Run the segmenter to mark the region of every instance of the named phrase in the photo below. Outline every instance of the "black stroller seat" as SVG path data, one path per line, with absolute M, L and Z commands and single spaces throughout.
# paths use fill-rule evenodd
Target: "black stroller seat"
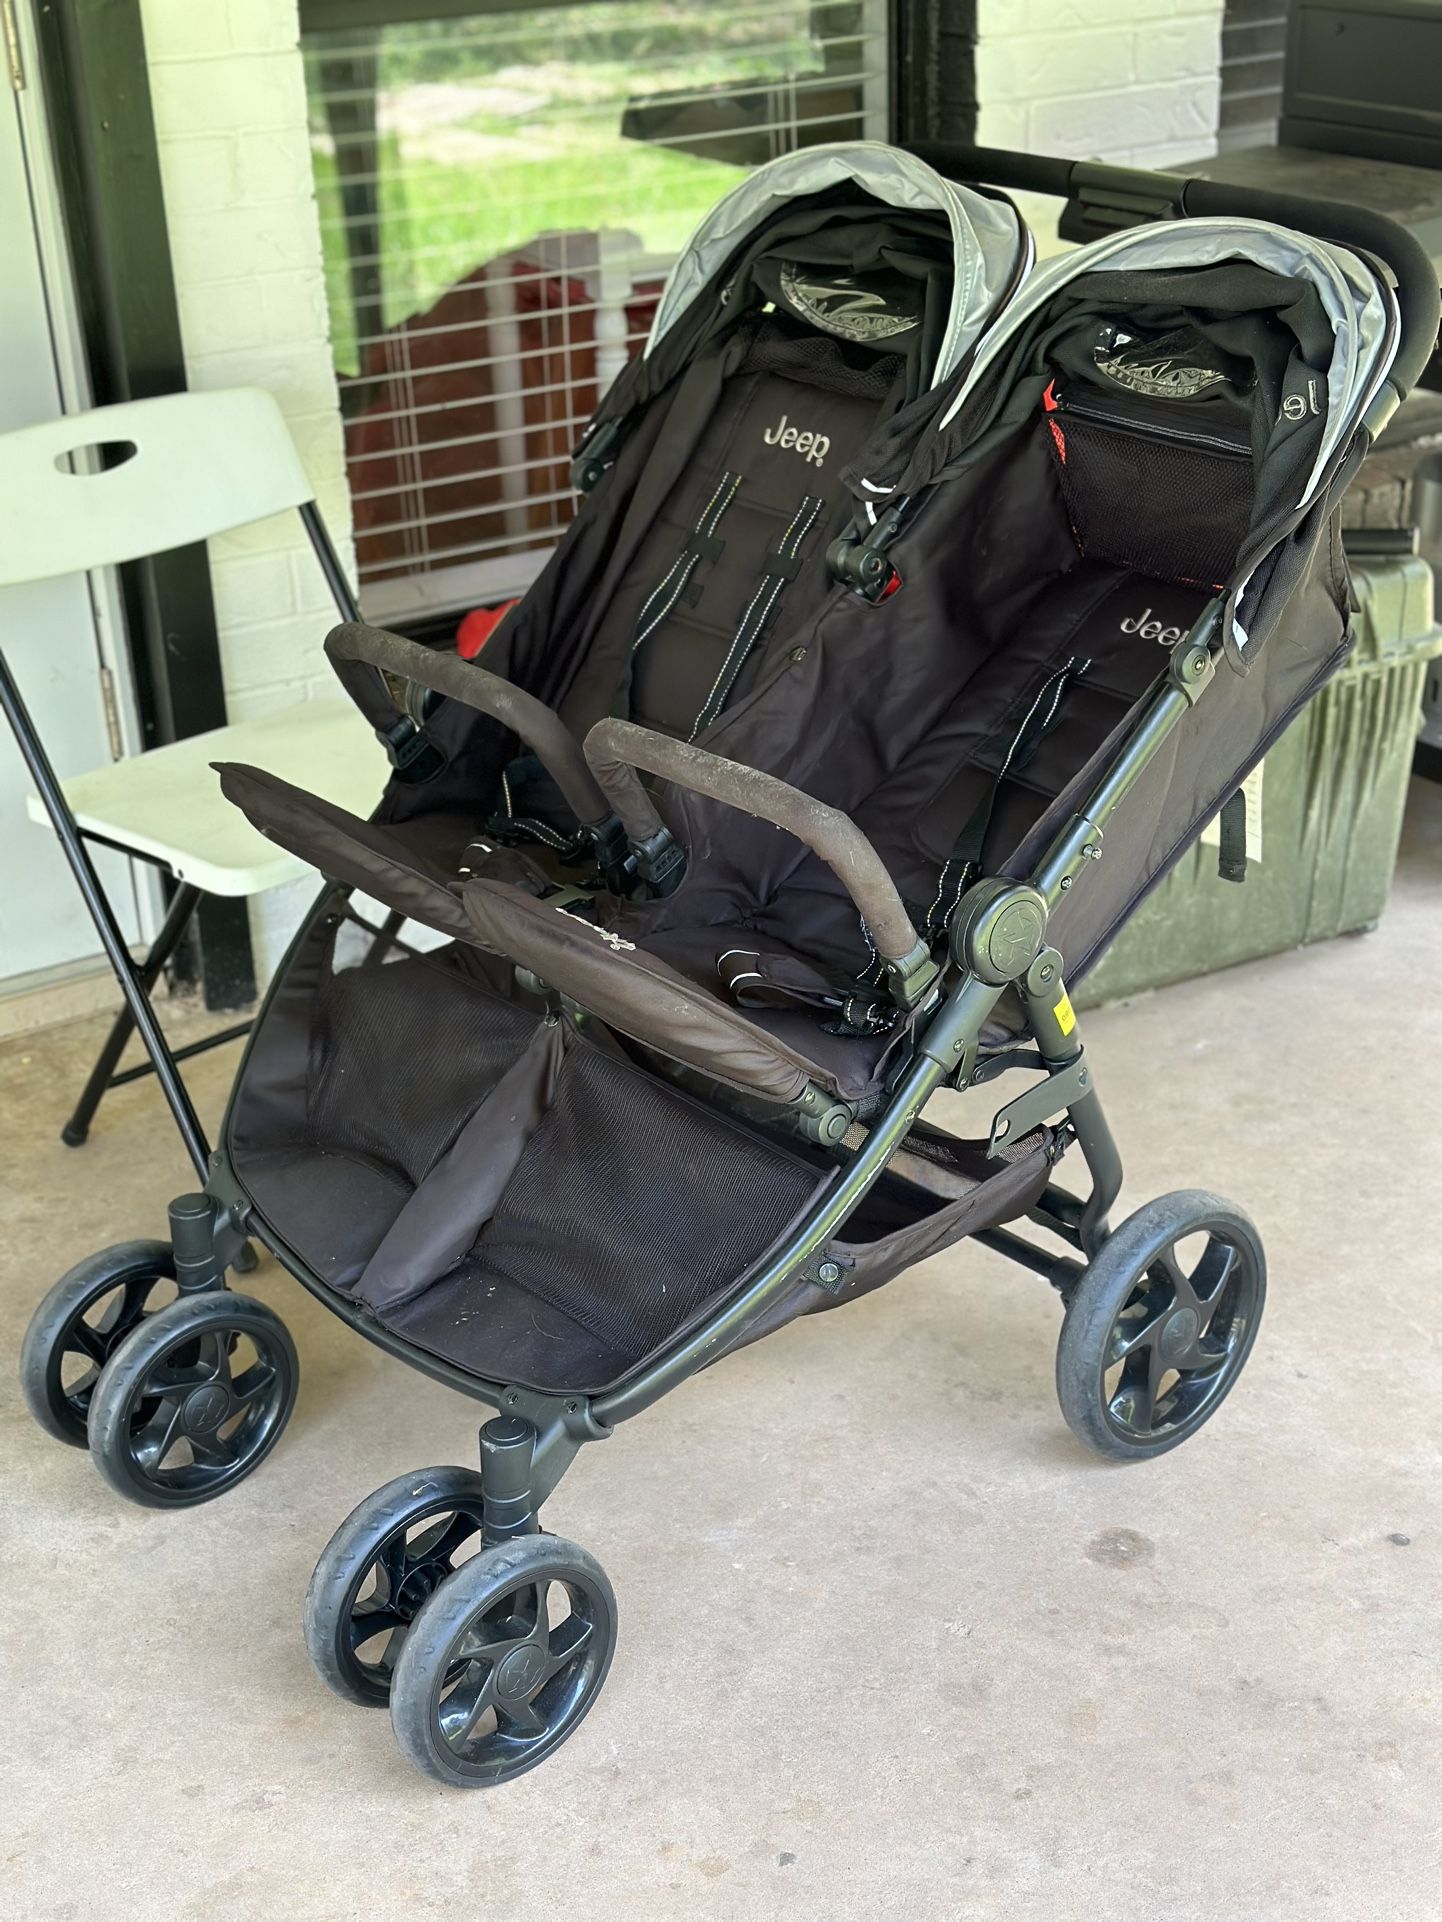
M 672 789 L 656 797 L 692 857 L 696 876 L 665 900 L 554 904 L 506 880 L 479 875 L 461 890 L 464 908 L 485 947 L 513 959 L 629 1036 L 725 1083 L 782 1103 L 797 1099 L 809 1082 L 862 1104 L 879 1088 L 898 1030 L 878 972 L 875 940 L 851 893 L 826 862 L 772 825 L 739 818 L 727 802 Z M 909 755 L 850 806 L 851 818 L 897 882 L 909 923 L 919 931 L 943 924 L 978 864 L 992 872 L 1150 685 L 1209 597 L 1203 588 L 1145 576 L 1122 565 L 1082 560 L 1037 588 L 1012 644 L 980 663 L 956 645 L 950 681 L 938 674 L 929 695 L 936 721 Z M 603 724 L 588 738 L 587 753 L 601 760 L 625 732 Z M 833 749 L 845 766 L 861 758 L 833 721 Z M 817 702 L 832 705 L 845 693 L 822 683 Z

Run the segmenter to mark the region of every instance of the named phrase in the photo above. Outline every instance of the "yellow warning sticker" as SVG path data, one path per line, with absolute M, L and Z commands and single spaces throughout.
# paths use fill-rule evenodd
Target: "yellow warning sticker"
M 1053 1011 L 1063 1036 L 1069 1036 L 1076 1025 L 1076 1017 L 1068 995 L 1064 990 L 1054 1006 Z

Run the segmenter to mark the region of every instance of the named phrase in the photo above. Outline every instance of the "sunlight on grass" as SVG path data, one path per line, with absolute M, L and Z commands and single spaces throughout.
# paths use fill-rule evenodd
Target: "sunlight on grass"
M 356 371 L 357 348 L 334 134 L 322 101 L 326 94 L 375 103 L 374 189 L 380 228 L 380 296 L 386 328 L 430 307 L 444 291 L 481 264 L 547 232 L 608 230 L 634 233 L 644 255 L 675 255 L 704 211 L 741 176 L 740 166 L 621 134 L 628 106 L 656 100 L 696 104 L 735 88 L 780 86 L 816 68 L 815 53 L 802 27 L 809 9 L 779 0 L 761 29 L 754 18 L 698 18 L 695 8 L 648 3 L 509 12 L 443 29 L 431 22 L 390 27 L 360 46 L 317 35 L 306 46 L 312 138 L 336 362 L 343 373 Z M 368 136 L 362 123 L 342 135 L 361 153 Z
M 426 309 L 450 286 L 482 263 L 521 246 L 541 233 L 601 229 L 626 230 L 638 236 L 642 253 L 674 255 L 706 209 L 740 177 L 742 169 L 624 140 L 614 133 L 539 129 L 518 140 L 514 121 L 503 139 L 477 127 L 464 129 L 485 140 L 486 152 L 462 164 L 420 160 L 414 142 L 389 134 L 382 140 L 379 188 L 383 314 L 387 327 Z M 320 148 L 314 155 L 335 360 L 341 372 L 356 371 L 357 351 L 334 157 Z

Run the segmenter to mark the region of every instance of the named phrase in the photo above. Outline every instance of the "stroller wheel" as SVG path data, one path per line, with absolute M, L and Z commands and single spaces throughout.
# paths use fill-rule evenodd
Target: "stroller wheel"
M 1265 1299 L 1265 1260 L 1256 1228 L 1242 1211 L 1220 1197 L 1198 1191 L 1179 1191 L 1147 1203 L 1112 1234 L 1089 1264 L 1069 1299 L 1056 1359 L 1057 1392 L 1064 1416 L 1078 1438 L 1106 1457 L 1127 1461 L 1159 1454 L 1179 1444 L 1211 1417 L 1239 1375 L 1254 1342 Z
M 141 1505 L 164 1508 L 190 1506 L 213 1498 L 249 1475 L 272 1449 L 291 1414 L 299 1378 L 294 1344 L 280 1319 L 260 1301 L 221 1290 L 184 1296 L 145 1322 L 109 1361 L 94 1388 L 88 1418 L 89 1445 L 97 1466 L 116 1491 Z
M 158 1240 L 140 1240 L 114 1245 L 80 1262 L 55 1283 L 34 1312 L 22 1344 L 20 1371 L 25 1400 L 35 1421 L 56 1440 L 81 1448 L 88 1445 L 87 1422 L 90 1399 L 101 1371 L 124 1342 L 157 1308 L 174 1299 L 174 1260 L 169 1242 Z
M 483 1550 L 446 1580 L 419 1609 L 396 1662 L 391 1692 L 391 1720 L 402 1751 L 418 1769 L 437 1780 L 460 1787 L 483 1787 L 506 1781 L 543 1761 L 572 1733 L 599 1694 L 614 1652 L 616 1612 L 613 1590 L 598 1563 L 588 1553 L 556 1537 L 536 1534 Z
M 306 1597 L 303 1626 L 312 1662 L 328 1687 L 348 1701 L 381 1708 L 389 1701 L 393 1671 L 412 1619 L 439 1584 L 454 1573 L 456 1553 L 478 1541 L 482 1525 L 482 1481 L 478 1471 L 448 1465 L 401 1476 L 369 1495 L 340 1525 L 317 1562 Z

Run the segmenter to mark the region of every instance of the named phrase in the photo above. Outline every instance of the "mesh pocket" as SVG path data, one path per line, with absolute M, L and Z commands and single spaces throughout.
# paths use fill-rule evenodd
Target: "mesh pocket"
M 676 1094 L 638 1070 L 587 1047 L 572 1049 L 551 1107 L 473 1251 L 487 1273 L 523 1288 L 563 1312 L 615 1351 L 636 1359 L 659 1344 L 706 1301 L 740 1277 L 801 1208 L 819 1180 L 817 1172 Z
M 840 395 L 885 400 L 905 373 L 905 359 L 893 354 L 848 353 L 842 341 L 818 334 L 784 335 L 763 330 L 751 341 L 741 371 L 778 374 Z
M 1176 439 L 1058 412 L 1048 416 L 1047 429 L 1068 512 L 1080 549 L 1087 557 L 1124 566 L 1156 578 L 1219 586 L 1230 577 L 1252 516 L 1253 484 L 1250 456 L 1180 438 Z
M 415 1186 L 428 1172 L 484 1096 L 526 1045 L 536 1017 L 476 987 L 444 953 L 430 958 L 408 955 L 381 962 L 376 948 L 363 963 L 326 973 L 318 988 L 308 1071 L 308 1112 L 313 1145 L 401 1172 Z

